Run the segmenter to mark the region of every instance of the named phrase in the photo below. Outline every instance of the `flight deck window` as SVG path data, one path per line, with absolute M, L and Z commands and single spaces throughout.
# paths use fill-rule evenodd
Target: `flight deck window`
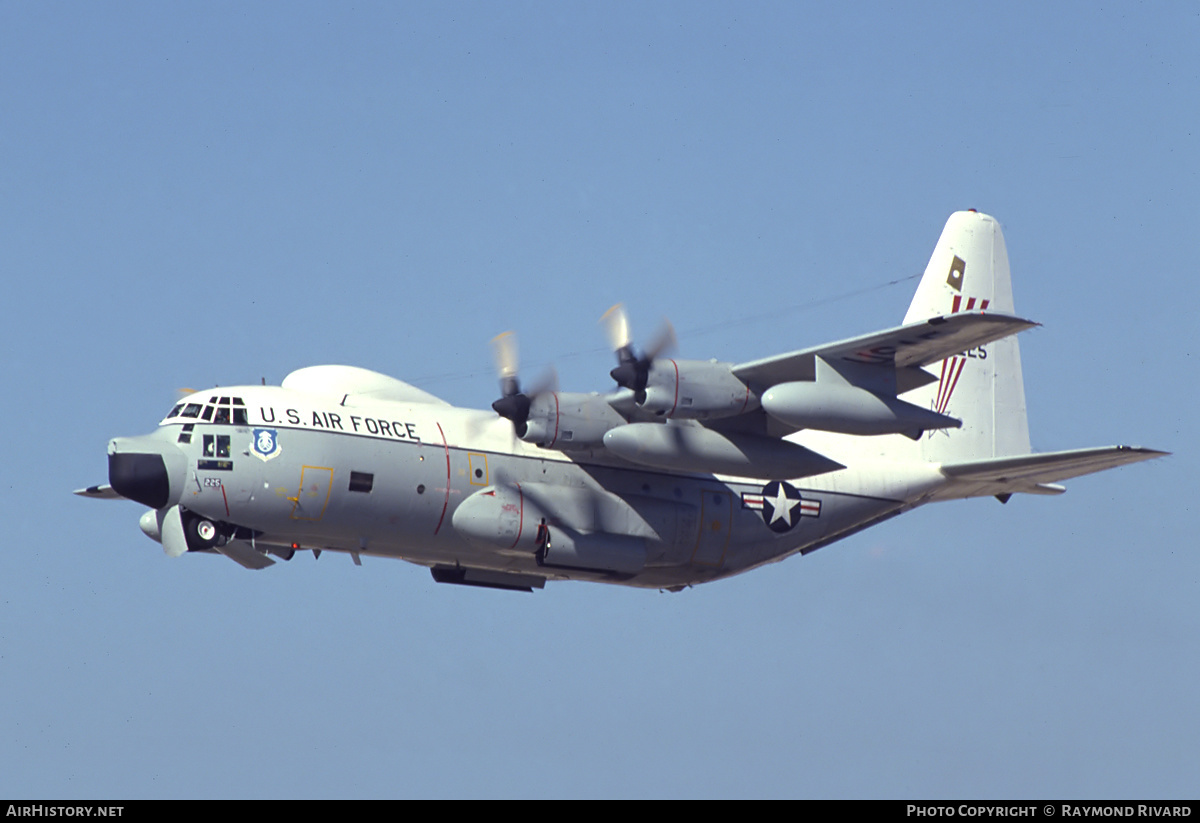
M 229 457 L 230 449 L 230 435 L 203 435 L 203 455 L 206 457 Z
M 373 474 L 361 472 L 352 471 L 349 484 L 349 491 L 368 493 L 373 489 Z
M 198 418 L 201 408 L 200 404 L 194 403 L 190 403 L 183 409 L 182 416 L 186 418 Z
M 219 397 L 213 397 L 210 402 L 214 405 L 206 406 L 204 420 L 211 420 L 214 425 L 236 425 L 243 426 L 248 425 L 248 417 L 241 398 Z

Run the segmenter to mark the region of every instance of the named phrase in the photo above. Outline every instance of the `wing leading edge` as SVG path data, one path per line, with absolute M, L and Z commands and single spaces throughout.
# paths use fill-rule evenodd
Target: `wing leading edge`
M 847 361 L 868 365 L 894 366 L 898 369 L 917 368 L 936 363 L 954 355 L 1040 325 L 1035 322 L 1011 315 L 979 312 L 961 312 L 848 339 L 736 365 L 732 370 L 734 375 L 750 386 L 768 386 L 784 382 L 815 379 L 816 359 Z

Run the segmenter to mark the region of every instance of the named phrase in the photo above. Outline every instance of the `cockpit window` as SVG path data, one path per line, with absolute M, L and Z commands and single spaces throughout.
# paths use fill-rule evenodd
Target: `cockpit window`
M 215 404 L 214 411 L 213 423 L 223 425 L 248 425 L 248 416 L 241 398 L 215 397 L 210 400 Z
M 202 420 L 217 425 L 230 425 L 245 426 L 249 424 L 247 411 L 241 398 L 220 397 L 214 396 L 209 399 L 209 404 L 193 403 L 178 403 L 164 419 L 169 420 L 179 417 Z

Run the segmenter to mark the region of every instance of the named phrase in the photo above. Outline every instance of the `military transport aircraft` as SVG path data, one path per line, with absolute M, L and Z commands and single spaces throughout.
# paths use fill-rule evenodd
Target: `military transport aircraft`
M 153 434 L 112 439 L 108 447 L 109 483 L 76 492 L 89 497 L 130 499 L 149 507 L 139 525 L 171 555 L 214 551 L 256 570 L 305 550 L 401 558 L 428 567 L 439 582 L 518 590 L 541 588 L 547 580 L 583 580 L 674 590 L 728 576 L 818 548 L 925 503 L 967 497 L 1062 493 L 1057 481 L 1163 455 L 1151 449 L 1119 446 L 1030 454 L 1017 332 L 1038 325 L 1014 315 L 1007 250 L 997 220 L 972 210 L 951 215 L 900 327 L 740 364 L 665 358 L 667 335 L 640 353 L 633 348 L 624 312 L 616 306 L 604 317 L 619 363 L 611 373 L 619 388 L 606 395 L 520 388 L 511 335 L 495 340 L 502 394 L 491 412 L 457 408 L 401 380 L 349 366 L 315 366 L 294 371 L 277 386 L 224 387 L 192 394 L 173 407 Z

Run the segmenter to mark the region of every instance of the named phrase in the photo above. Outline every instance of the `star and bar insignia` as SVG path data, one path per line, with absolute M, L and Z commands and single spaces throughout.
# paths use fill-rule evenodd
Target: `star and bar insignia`
M 795 487 L 785 481 L 772 481 L 764 486 L 761 493 L 742 493 L 742 507 L 761 511 L 766 526 L 776 532 L 781 533 L 788 531 L 796 525 L 802 517 L 820 517 L 821 501 L 803 498 Z

